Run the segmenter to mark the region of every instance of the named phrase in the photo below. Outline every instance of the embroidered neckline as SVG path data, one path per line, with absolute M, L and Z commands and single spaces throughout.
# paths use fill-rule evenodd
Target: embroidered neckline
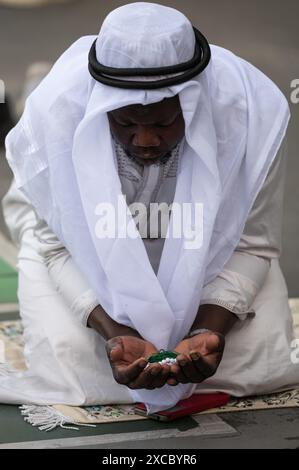
M 117 161 L 119 174 L 133 180 L 137 182 L 143 179 L 144 169 L 148 167 L 147 165 L 144 165 L 138 161 L 133 157 L 126 152 L 122 145 L 115 140 L 112 135 L 112 140 L 114 145 L 115 153 Z M 175 177 L 177 173 L 179 153 L 182 142 L 181 140 L 164 158 L 150 165 L 152 167 L 160 167 L 162 180 L 167 177 Z

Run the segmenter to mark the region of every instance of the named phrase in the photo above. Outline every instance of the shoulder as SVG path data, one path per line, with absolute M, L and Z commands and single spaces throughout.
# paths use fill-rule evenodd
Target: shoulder
M 270 95 L 273 101 L 285 108 L 289 108 L 288 103 L 284 95 L 275 82 L 261 70 L 257 66 L 253 64 L 229 50 L 216 45 L 210 45 L 212 59 L 211 59 L 213 82 L 217 89 L 223 93 L 243 96 L 245 100 L 256 95 L 259 100 L 268 99 Z

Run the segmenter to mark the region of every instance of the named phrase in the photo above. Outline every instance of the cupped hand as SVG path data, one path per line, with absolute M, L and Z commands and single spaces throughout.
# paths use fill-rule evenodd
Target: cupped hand
M 183 340 L 178 344 L 175 350 L 179 354 L 176 359 L 177 363 L 171 365 L 170 378 L 166 381 L 170 385 L 176 385 L 179 383 L 199 383 L 214 375 L 221 361 L 223 353 L 225 342 L 224 336 L 219 333 L 209 332 L 205 332 Z
M 120 384 L 122 384 L 132 389 L 151 389 L 163 387 L 169 377 L 170 369 L 169 365 L 163 365 L 156 363 L 151 364 L 147 367 L 147 357 L 158 352 L 157 348 L 151 343 L 140 338 L 132 336 L 117 336 L 107 341 L 106 346 L 106 350 L 115 380 Z

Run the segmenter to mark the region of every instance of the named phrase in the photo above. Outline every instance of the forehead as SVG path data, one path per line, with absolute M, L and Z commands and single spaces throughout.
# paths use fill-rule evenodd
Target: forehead
M 180 110 L 180 103 L 177 95 L 170 98 L 166 98 L 159 102 L 147 105 L 135 104 L 116 109 L 112 111 L 113 115 L 136 120 L 161 120 L 161 119 L 173 116 Z

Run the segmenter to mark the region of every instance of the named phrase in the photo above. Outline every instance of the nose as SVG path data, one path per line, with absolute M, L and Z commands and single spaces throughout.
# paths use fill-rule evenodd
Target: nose
M 136 129 L 135 133 L 132 140 L 132 144 L 137 147 L 159 147 L 161 142 L 159 137 L 155 132 L 153 129 L 148 126 L 138 126 Z

